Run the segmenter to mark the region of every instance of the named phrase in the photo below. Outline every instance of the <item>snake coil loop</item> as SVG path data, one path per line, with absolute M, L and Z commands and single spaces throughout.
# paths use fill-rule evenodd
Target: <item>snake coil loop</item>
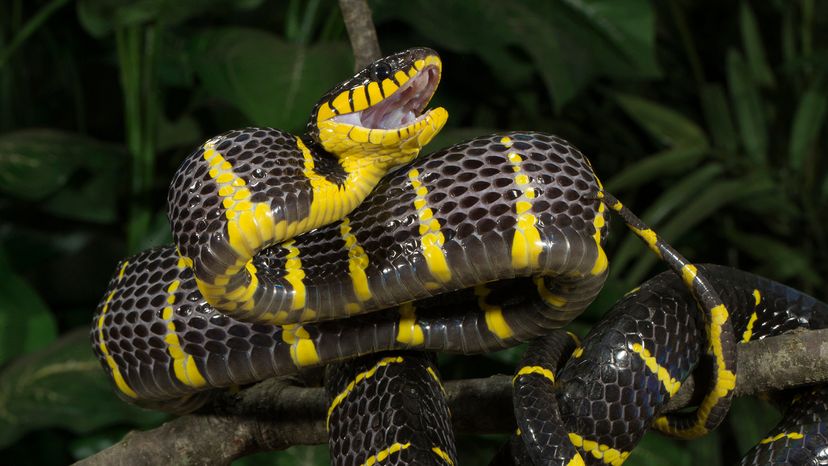
M 654 419 L 660 429 L 691 438 L 714 428 L 725 415 L 735 384 L 735 339 L 729 310 L 703 275 L 603 189 L 587 158 L 561 138 L 541 133 L 512 132 L 480 137 L 419 158 L 419 151 L 442 127 L 448 115 L 443 108 L 424 111 L 440 80 L 443 64 L 432 49 L 412 49 L 378 60 L 329 92 L 314 106 L 305 135 L 295 136 L 272 128 L 248 128 L 211 138 L 184 160 L 171 183 L 168 204 L 175 245 L 149 250 L 121 262 L 96 313 L 91 334 L 94 350 L 122 397 L 139 404 L 177 411 L 193 410 L 209 398 L 209 389 L 239 385 L 376 352 L 415 349 L 471 353 L 501 349 L 547 334 L 573 320 L 592 302 L 606 278 L 608 263 L 604 250 L 609 210 L 615 211 L 682 279 L 680 284 L 704 310 L 715 384 L 698 411 Z M 334 432 L 349 417 L 339 414 L 350 398 L 369 399 L 359 381 L 405 381 L 408 369 L 390 356 L 373 361 L 350 380 L 341 377 L 328 416 Z M 451 432 L 427 438 L 436 445 L 423 449 L 399 439 L 360 461 L 366 464 L 392 455 L 454 463 L 454 446 L 442 446 Z M 427 361 L 416 364 L 428 378 L 411 393 L 437 393 L 419 400 L 428 405 L 442 389 L 435 369 Z M 573 446 L 583 449 L 590 440 L 568 434 Z M 432 424 L 448 427 L 445 416 Z M 540 369 L 525 374 L 547 375 Z

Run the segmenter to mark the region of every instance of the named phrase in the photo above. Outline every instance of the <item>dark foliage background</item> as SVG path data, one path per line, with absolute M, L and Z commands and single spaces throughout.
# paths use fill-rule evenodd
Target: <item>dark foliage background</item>
M 7 464 L 66 464 L 109 446 L 130 429 L 151 427 L 165 420 L 164 415 L 135 409 L 116 400 L 91 353 L 87 337 L 91 315 L 117 260 L 138 250 L 170 241 L 164 206 L 166 187 L 177 164 L 198 142 L 228 129 L 257 124 L 301 131 L 312 104 L 327 88 L 352 73 L 353 60 L 335 0 L 75 0 L 0 0 L 0 455 Z M 692 259 L 733 265 L 775 278 L 825 299 L 828 268 L 828 166 L 825 129 L 828 104 L 828 5 L 818 1 L 562 0 L 490 1 L 484 0 L 378 0 L 371 2 L 383 51 L 389 52 L 416 45 L 432 46 L 444 56 L 444 79 L 435 101 L 450 110 L 449 124 L 429 150 L 498 129 L 529 129 L 558 133 L 589 154 L 606 186 Z M 686 444 L 650 434 L 626 464 L 653 465 L 729 464 L 762 436 L 777 414 L 757 401 L 739 400 L 729 422 L 714 435 Z M 573 327 L 582 334 L 622 293 L 656 272 L 661 265 L 616 223 L 609 247 L 612 275 L 601 297 Z M 473 358 L 443 357 L 443 375 L 454 378 L 512 371 L 519 349 Z M 322 465 L 328 461 L 324 445 L 256 455 L 235 464 Z M 485 464 L 503 437 L 460 437 L 461 464 Z

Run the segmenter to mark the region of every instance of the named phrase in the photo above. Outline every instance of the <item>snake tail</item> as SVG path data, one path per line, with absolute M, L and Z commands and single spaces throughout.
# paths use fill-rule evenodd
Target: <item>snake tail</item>
M 667 264 L 670 269 L 678 275 L 705 314 L 706 322 L 706 336 L 709 343 L 708 353 L 713 365 L 709 388 L 705 397 L 695 411 L 690 413 L 674 413 L 656 418 L 654 425 L 660 431 L 681 438 L 695 438 L 706 434 L 719 425 L 725 418 L 730 406 L 736 384 L 736 340 L 729 310 L 716 291 L 708 277 L 699 272 L 698 267 L 687 260 L 630 210 L 609 193 L 602 191 L 599 196 L 607 206 L 621 217 L 629 229 L 645 242 L 652 251 Z

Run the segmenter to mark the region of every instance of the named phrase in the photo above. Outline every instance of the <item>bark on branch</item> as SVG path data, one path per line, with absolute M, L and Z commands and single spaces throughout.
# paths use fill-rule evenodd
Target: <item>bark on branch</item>
M 358 70 L 372 62 L 382 57 L 376 32 L 372 19 L 371 12 L 366 0 L 339 0 L 340 7 L 352 47 L 355 58 L 355 68 Z
M 236 458 L 264 450 L 280 450 L 293 445 L 326 443 L 325 423 L 326 403 L 323 389 L 294 387 L 276 379 L 263 382 L 235 395 L 228 395 L 216 402 L 214 414 L 193 414 L 180 417 L 150 431 L 132 432 L 117 444 L 76 464 L 88 466 L 120 464 L 141 465 L 173 464 L 182 465 L 226 465 Z M 749 395 L 754 393 L 828 381 L 828 329 L 797 332 L 741 345 L 738 349 L 737 395 Z M 464 433 L 508 433 L 514 429 L 511 395 L 511 375 L 496 375 L 488 378 L 450 381 L 445 384 L 455 430 Z M 693 396 L 693 383 L 685 383 L 667 407 L 672 411 L 684 407 Z

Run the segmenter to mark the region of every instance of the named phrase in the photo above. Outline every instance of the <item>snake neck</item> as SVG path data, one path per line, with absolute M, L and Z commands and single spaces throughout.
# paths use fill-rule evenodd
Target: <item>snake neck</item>
M 319 144 L 307 144 L 301 139 L 297 139 L 297 143 L 305 159 L 305 174 L 311 181 L 314 202 L 311 206 L 311 212 L 307 217 L 310 221 L 299 231 L 295 231 L 285 239 L 328 224 L 341 219 L 347 215 L 363 201 L 381 179 L 392 169 L 407 163 L 417 157 L 420 147 L 390 149 L 386 150 L 357 150 L 353 148 L 345 153 L 336 154 L 328 151 Z
M 207 300 L 227 311 L 250 304 L 250 284 L 257 282 L 251 260 L 260 250 L 274 244 L 285 243 L 286 248 L 294 237 L 340 220 L 351 213 L 368 195 L 384 175 L 391 169 L 415 158 L 419 150 L 358 153 L 354 151 L 346 155 L 337 156 L 325 150 L 317 144 L 307 143 L 297 136 L 296 143 L 303 157 L 303 173 L 311 187 L 311 201 L 306 215 L 294 222 L 274 215 L 272 205 L 260 211 L 256 205 L 228 220 L 228 239 L 234 255 L 221 272 L 211 280 L 197 279 L 200 290 Z M 287 208 L 279 207 L 276 212 L 285 212 Z M 243 290 L 236 293 L 228 293 L 228 290 Z M 258 230 L 245 225 L 256 225 Z
M 375 154 L 345 157 L 339 160 L 340 165 L 347 175 L 344 184 L 345 190 L 352 190 L 359 193 L 363 198 L 367 196 L 380 179 L 393 169 L 406 164 L 417 157 L 419 150 L 415 150 L 402 154 L 395 154 L 391 155 L 383 154 Z

